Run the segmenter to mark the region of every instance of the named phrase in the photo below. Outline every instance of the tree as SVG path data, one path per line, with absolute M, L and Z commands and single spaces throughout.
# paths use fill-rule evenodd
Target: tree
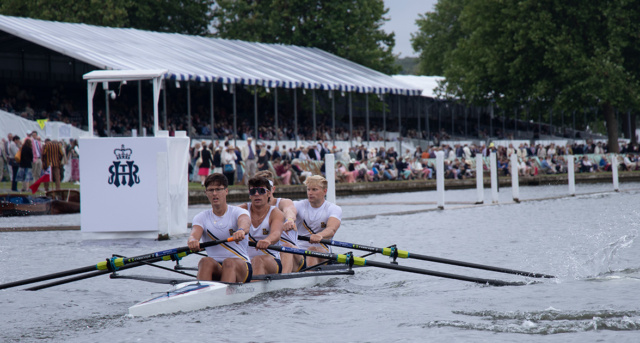
M 449 53 L 456 48 L 458 40 L 462 37 L 462 33 L 458 19 L 464 7 L 464 0 L 439 0 L 435 6 L 435 11 L 424 14 L 420 14 L 419 19 L 415 21 L 419 28 L 418 32 L 411 35 L 412 39 L 412 45 L 415 51 L 420 51 L 419 73 L 423 75 L 443 75 L 445 62 L 449 57 Z
M 129 27 L 146 30 L 197 35 L 204 35 L 209 34 L 209 25 L 212 19 L 211 8 L 214 0 L 77 0 L 73 1 L 63 0 L 42 0 L 38 1 L 30 0 L 0 0 L 0 13 L 6 15 L 27 17 L 45 20 L 88 24 L 93 25 L 115 27 Z
M 448 83 L 441 88 L 446 94 L 477 104 L 485 104 L 492 101 L 505 108 L 533 103 L 551 108 L 570 111 L 593 107 L 599 108 L 606 119 L 610 151 L 618 152 L 617 136 L 618 126 L 615 114 L 616 108 L 622 111 L 638 107 L 640 103 L 640 10 L 632 0 L 620 0 L 587 2 L 559 0 L 533 1 L 498 0 L 466 1 L 459 17 L 451 25 L 459 25 L 461 33 L 456 45 L 446 49 L 440 54 L 444 58 L 443 73 Z M 442 38 L 437 33 L 432 37 L 426 37 L 429 42 Z
M 392 51 L 395 44 L 394 33 L 387 34 L 380 28 L 387 19 L 383 17 L 388 11 L 381 0 L 300 0 L 296 1 L 282 0 L 265 1 L 251 0 L 238 1 L 234 0 L 219 0 L 214 11 L 215 36 L 223 38 L 266 43 L 276 43 L 318 48 L 387 74 L 392 74 L 398 71 Z

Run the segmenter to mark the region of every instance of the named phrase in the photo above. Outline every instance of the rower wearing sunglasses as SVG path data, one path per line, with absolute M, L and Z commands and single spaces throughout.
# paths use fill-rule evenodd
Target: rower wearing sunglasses
M 293 202 L 297 211 L 296 224 L 299 236 L 305 236 L 309 237 L 309 242 L 300 240 L 298 242 L 298 246 L 303 249 L 321 252 L 331 252 L 330 246 L 319 243 L 323 239 L 331 239 L 335 234 L 339 228 L 341 223 L 342 209 L 337 205 L 325 200 L 328 187 L 328 181 L 323 177 L 319 175 L 314 175 L 306 178 L 305 183 L 307 190 L 307 199 Z M 305 261 L 306 266 L 312 266 L 325 261 L 315 257 L 306 256 Z
M 269 180 L 260 176 L 255 176 L 248 181 L 250 202 L 239 206 L 245 208 L 249 211 L 251 220 L 251 226 L 248 233 L 249 241 L 256 243 L 256 247 L 249 247 L 248 253 L 252 263 L 254 275 L 271 274 L 282 273 L 282 265 L 279 252 L 267 249 L 269 245 L 280 245 L 279 243 L 282 232 L 284 217 L 283 213 L 275 206 L 271 206 L 271 184 Z
M 193 220 L 191 233 L 188 239 L 188 247 L 195 252 L 200 251 L 200 242 L 205 242 L 221 240 L 232 237 L 236 242 L 227 242 L 217 245 L 206 247 L 208 257 L 203 257 L 198 264 L 197 280 L 232 282 L 250 282 L 253 272 L 250 258 L 248 252 L 248 240 L 244 238 L 248 234 L 251 223 L 248 211 L 236 206 L 227 205 L 226 199 L 228 194 L 228 180 L 223 174 L 215 173 L 208 176 L 204 182 L 206 195 L 213 208 L 196 215 Z
M 297 243 L 297 238 L 298 234 L 295 222 L 296 220 L 297 211 L 292 200 L 285 198 L 276 198 L 274 195 L 276 191 L 276 187 L 274 184 L 274 174 L 267 170 L 258 172 L 255 176 L 260 176 L 265 178 L 270 181 L 271 188 L 270 195 L 270 205 L 279 209 L 284 215 L 284 220 L 282 233 L 280 239 L 280 245 L 292 248 L 298 248 Z M 288 253 L 281 253 L 280 257 L 282 265 L 282 273 L 291 273 L 293 270 L 298 271 L 303 268 L 304 260 L 302 256 Z

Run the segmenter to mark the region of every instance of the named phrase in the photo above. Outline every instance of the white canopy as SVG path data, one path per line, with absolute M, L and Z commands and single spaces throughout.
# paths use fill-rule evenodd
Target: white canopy
M 426 76 L 404 75 L 394 75 L 393 78 L 397 80 L 412 86 L 413 88 L 417 88 L 421 89 L 421 96 L 425 97 L 436 98 L 437 96 L 435 90 L 439 85 L 438 83 L 445 80 L 445 78 L 440 76 Z
M 121 70 L 135 70 L 168 69 L 165 78 L 169 79 L 256 85 L 267 87 L 297 88 L 418 95 L 420 90 L 386 75 L 316 48 L 257 43 L 177 34 L 152 32 L 134 29 L 102 27 L 83 24 L 54 22 L 0 15 L 0 30 L 102 69 Z

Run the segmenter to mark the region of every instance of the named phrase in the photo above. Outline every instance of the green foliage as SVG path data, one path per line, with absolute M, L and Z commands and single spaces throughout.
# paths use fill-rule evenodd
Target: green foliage
M 212 17 L 211 8 L 214 0 L 77 0 L 73 1 L 65 0 L 0 0 L 0 13 L 6 15 L 26 17 L 45 20 L 88 24 L 93 25 L 116 27 L 129 27 L 154 31 L 180 33 L 198 35 L 205 35 L 209 33 L 208 27 Z
M 256 42 L 284 44 L 318 48 L 387 74 L 392 74 L 398 71 L 392 51 L 395 44 L 394 33 L 388 34 L 381 29 L 383 22 L 389 19 L 383 17 L 388 11 L 381 0 L 328 0 L 324 1 L 310 0 L 299 0 L 295 1 L 285 0 L 262 1 L 256 0 L 219 0 L 214 11 L 214 24 L 217 37 Z
M 434 13 L 429 13 L 419 20 L 421 31 L 413 37 L 414 49 L 421 52 L 422 71 L 442 71 L 448 83 L 441 88 L 449 96 L 456 97 L 478 105 L 494 101 L 504 109 L 522 105 L 571 111 L 576 109 L 600 107 L 605 116 L 609 130 L 610 143 L 617 138 L 617 125 L 612 108 L 624 110 L 640 106 L 640 7 L 633 0 L 589 1 L 563 0 L 441 0 Z M 462 3 L 462 9 L 453 5 Z
M 420 66 L 419 71 L 421 75 L 432 75 L 436 76 L 443 75 L 445 62 L 449 57 L 450 52 L 455 49 L 463 34 L 460 25 L 459 17 L 464 7 L 464 0 L 439 0 L 435 7 L 435 11 L 424 14 L 420 14 L 419 19 L 415 21 L 419 28 L 418 32 L 412 35 L 412 45 L 415 51 L 420 51 Z

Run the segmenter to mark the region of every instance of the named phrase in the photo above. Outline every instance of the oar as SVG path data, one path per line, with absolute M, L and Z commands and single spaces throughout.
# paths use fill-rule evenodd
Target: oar
M 129 258 L 111 258 L 94 265 L 70 270 L 41 276 L 14 282 L 7 283 L 0 285 L 0 289 L 4 289 L 33 283 L 84 273 L 98 270 L 111 272 L 129 264 L 147 261 L 156 258 L 161 257 L 165 260 L 170 260 L 172 255 L 174 255 L 181 258 L 191 253 L 189 246 L 187 246 L 141 255 Z M 222 243 L 234 241 L 231 236 L 227 239 L 200 243 L 200 248 L 217 245 Z M 141 263 L 138 265 L 144 265 Z
M 388 256 L 396 256 L 402 258 L 408 258 L 447 264 L 455 265 L 459 266 L 486 270 L 535 278 L 555 278 L 555 276 L 551 275 L 516 270 L 479 264 L 454 260 L 430 256 L 411 253 L 407 251 L 399 250 L 394 251 L 393 248 L 382 248 L 337 241 L 326 239 L 322 239 L 320 242 L 324 244 L 359 250 L 368 251 L 382 254 Z M 303 236 L 298 236 L 299 240 L 309 241 L 309 237 Z
M 516 286 L 527 285 L 523 282 L 510 282 L 499 280 L 479 278 L 460 275 L 440 272 L 423 269 L 378 262 L 369 260 L 359 257 L 355 257 L 342 254 L 325 253 L 300 249 L 287 247 L 270 245 L 268 249 L 282 252 L 327 259 L 346 264 L 350 264 L 362 266 L 370 266 L 394 270 L 453 279 L 497 286 Z M 249 246 L 255 246 L 255 242 L 249 242 Z

